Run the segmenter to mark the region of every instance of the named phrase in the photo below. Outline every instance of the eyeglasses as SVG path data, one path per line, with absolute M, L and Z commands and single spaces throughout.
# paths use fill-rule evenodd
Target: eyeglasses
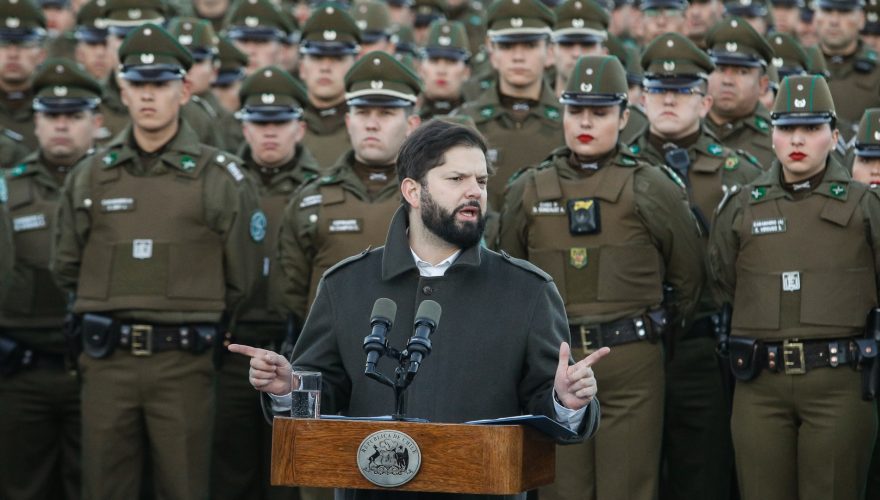
M 658 95 L 664 95 L 668 93 L 675 95 L 698 95 L 702 96 L 705 95 L 699 88 L 695 87 L 673 88 L 652 87 L 648 87 L 644 89 L 645 94 Z

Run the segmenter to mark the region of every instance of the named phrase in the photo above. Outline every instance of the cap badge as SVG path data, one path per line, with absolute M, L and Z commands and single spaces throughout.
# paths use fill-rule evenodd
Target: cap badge
M 512 2 L 513 4 L 518 5 L 520 4 L 520 0 L 512 0 Z
M 574 7 L 579 10 L 582 8 L 582 3 L 580 1 L 576 1 L 574 4 Z
M 666 61 L 664 62 L 663 63 L 663 69 L 670 72 L 675 70 L 676 64 L 672 61 Z
M 59 64 L 60 65 L 56 65 L 55 71 L 60 74 L 64 72 L 64 68 L 63 66 Z
M 876 141 L 880 141 L 880 131 L 875 131 L 874 134 L 874 138 Z
M 584 20 L 582 19 L 573 19 L 572 22 L 572 27 L 577 28 L 583 28 L 584 24 Z
M 188 31 L 192 30 L 192 24 L 188 22 L 187 22 L 183 24 L 183 28 Z
M 802 108 L 806 107 L 806 99 L 795 99 L 794 102 L 794 106 L 798 108 Z
M 264 76 L 267 77 L 267 78 L 272 76 L 272 74 L 273 74 L 271 70 L 265 70 L 264 72 Z
M 880 17 L 877 12 L 870 12 L 868 13 L 867 14 L 867 19 L 869 22 L 876 23 Z
M 374 80 L 370 82 L 370 84 L 371 88 L 375 90 L 383 89 L 384 86 L 384 82 L 379 80 Z
M 335 14 L 334 13 L 335 11 L 333 7 L 328 7 L 325 9 L 325 13 L 329 15 Z
M 774 57 L 772 60 L 773 67 L 774 66 L 778 68 L 782 67 L 784 62 L 782 58 Z
M 9 28 L 18 28 L 20 25 L 20 19 L 15 17 L 8 17 L 6 20 L 6 26 Z
M 587 68 L 585 72 L 586 75 L 592 75 L 594 72 L 593 68 Z
M 273 104 L 275 101 L 275 95 L 273 94 L 265 93 L 261 95 L 261 102 L 264 104 Z
M 373 61 L 373 63 L 375 66 L 379 66 L 381 64 L 381 60 L 378 58 L 374 58 Z
M 143 33 L 145 36 L 149 36 L 152 35 L 152 30 L 149 28 L 145 28 L 147 29 L 144 29 Z
M 515 28 L 517 28 L 522 27 L 523 23 L 523 22 L 522 18 L 517 17 L 515 18 L 511 18 L 510 21 L 510 25 Z
M 448 25 L 443 25 L 441 28 L 441 32 L 443 33 L 447 33 L 447 35 L 450 31 L 450 26 Z
M 140 57 L 140 61 L 144 64 L 151 64 L 155 62 L 155 58 L 154 54 L 141 54 Z
M 443 46 L 447 46 L 451 45 L 451 38 L 448 36 L 440 36 L 439 38 L 438 36 L 438 41 L 439 45 Z
M 356 23 L 359 29 L 363 30 L 367 30 L 366 29 L 368 25 L 366 20 L 357 20 Z
M 255 5 L 257 2 L 257 0 L 248 0 L 248 4 L 249 2 L 250 4 Z
M 128 11 L 128 15 L 130 19 L 140 19 L 142 15 L 142 13 L 140 9 L 129 9 Z
M 778 45 L 782 45 L 783 42 L 781 37 L 777 36 L 776 38 L 775 36 L 775 43 Z
M 804 88 L 803 84 L 798 84 L 797 86 L 797 90 L 799 91 L 803 91 L 804 89 Z
M 249 27 L 257 27 L 259 24 L 259 20 L 257 17 L 253 16 L 249 16 L 245 18 L 245 25 Z
M 731 20 L 730 26 L 733 28 L 737 28 L 738 27 L 738 23 L 737 20 Z
M 336 31 L 332 30 L 326 30 L 324 31 L 323 32 L 323 39 L 326 40 L 331 41 L 336 39 L 337 35 Z
M 582 83 L 580 86 L 581 91 L 586 92 L 588 93 L 592 91 L 594 85 L 586 83 Z
M 740 0 L 740 4 L 744 6 L 750 6 L 752 3 L 752 1 L 750 0 Z
M 187 34 L 183 34 L 179 36 L 178 41 L 183 45 L 190 45 L 193 43 L 193 39 L 192 35 Z
M 671 40 L 667 40 L 667 47 L 674 47 L 674 41 L 670 39 Z
M 10 0 L 9 3 L 14 5 L 18 3 L 18 0 Z
M 68 94 L 68 90 L 67 87 L 63 86 L 54 86 L 53 91 L 54 95 L 58 97 L 64 97 Z
M 725 49 L 729 52 L 736 52 L 738 48 L 738 44 L 735 42 L 727 42 L 725 45 Z

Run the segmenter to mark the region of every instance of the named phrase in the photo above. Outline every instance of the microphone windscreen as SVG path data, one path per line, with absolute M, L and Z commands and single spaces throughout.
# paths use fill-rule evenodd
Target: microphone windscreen
M 395 318 L 397 307 L 395 302 L 387 298 L 378 298 L 374 304 L 371 316 L 371 321 L 378 319 L 386 320 L 388 322 L 392 324 Z
M 415 320 L 416 322 L 423 321 L 428 321 L 433 323 L 436 325 L 439 321 L 442 310 L 440 304 L 432 300 L 425 300 L 420 303 Z

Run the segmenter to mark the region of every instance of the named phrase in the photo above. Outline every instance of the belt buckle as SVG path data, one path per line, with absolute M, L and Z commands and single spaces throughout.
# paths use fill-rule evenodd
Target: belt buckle
M 804 346 L 802 342 L 790 341 L 787 340 L 783 342 L 783 351 L 784 373 L 788 375 L 801 375 L 806 373 Z
M 579 325 L 579 329 L 582 343 L 583 350 L 588 353 L 594 352 L 593 343 L 589 339 L 590 328 L 586 325 L 581 324 L 583 325 Z
M 131 325 L 131 353 L 135 356 L 149 356 L 153 354 L 152 350 L 153 340 L 153 325 L 133 324 L 135 325 Z

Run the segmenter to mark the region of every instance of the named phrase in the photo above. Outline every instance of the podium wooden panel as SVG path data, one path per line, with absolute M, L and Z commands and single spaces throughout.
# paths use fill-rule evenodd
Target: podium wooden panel
M 483 494 L 514 494 L 552 483 L 555 476 L 555 441 L 540 432 L 528 427 L 508 425 L 501 426 L 374 421 L 299 419 L 275 416 L 273 430 L 271 476 L 271 484 L 278 485 L 357 489 L 365 489 Z M 357 460 L 358 449 L 364 438 L 379 430 L 396 430 L 407 434 L 419 445 L 422 458 L 420 470 L 410 482 L 395 488 L 384 488 L 367 481 L 358 469 Z

